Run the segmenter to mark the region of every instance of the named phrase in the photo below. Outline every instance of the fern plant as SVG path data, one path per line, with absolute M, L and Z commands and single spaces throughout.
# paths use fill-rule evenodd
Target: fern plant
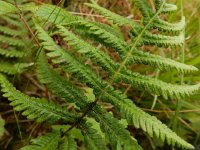
M 95 1 L 85 4 L 97 11 L 110 21 L 111 25 L 96 22 L 79 17 L 71 15 L 62 8 L 50 5 L 44 5 L 33 7 L 27 6 L 21 7 L 21 11 L 31 10 L 34 15 L 34 25 L 40 45 L 36 56 L 37 60 L 37 72 L 40 82 L 46 85 L 50 91 L 62 99 L 64 103 L 73 105 L 74 109 L 70 111 L 60 105 L 44 99 L 30 97 L 20 92 L 8 81 L 4 75 L 0 74 L 0 83 L 2 88 L 3 96 L 7 97 L 16 111 L 20 111 L 29 119 L 33 119 L 39 122 L 47 122 L 52 125 L 58 122 L 65 127 L 69 125 L 68 129 L 61 128 L 52 130 L 51 132 L 32 140 L 30 145 L 21 148 L 22 150 L 41 149 L 76 149 L 75 134 L 71 131 L 75 128 L 82 133 L 84 145 L 85 149 L 98 150 L 113 149 L 138 150 L 142 148 L 134 137 L 126 130 L 126 126 L 118 120 L 125 119 L 128 124 L 141 129 L 149 134 L 152 138 L 156 137 L 164 142 L 165 141 L 170 145 L 193 150 L 193 146 L 185 141 L 155 117 L 146 113 L 134 104 L 133 100 L 127 97 L 116 85 L 123 83 L 130 84 L 132 87 L 142 91 L 147 91 L 151 94 L 158 95 L 166 99 L 180 99 L 190 95 L 199 89 L 199 84 L 195 85 L 176 85 L 164 82 L 141 74 L 130 69 L 130 64 L 143 64 L 152 66 L 161 70 L 169 71 L 174 69 L 180 73 L 188 73 L 199 70 L 197 68 L 166 58 L 153 54 L 142 52 L 141 47 L 145 45 L 152 45 L 160 47 L 178 47 L 182 45 L 184 41 L 183 31 L 185 24 L 184 16 L 179 23 L 170 23 L 161 19 L 161 14 L 170 12 L 176 10 L 176 6 L 165 2 L 164 0 L 155 0 L 155 12 L 145 0 L 135 0 L 134 2 L 140 10 L 143 17 L 143 21 L 140 25 L 131 20 L 114 13 L 98 5 Z M 112 25 L 114 24 L 120 27 L 126 25 L 130 26 L 131 41 L 124 41 Z M 120 58 L 114 59 L 105 52 L 97 48 L 95 44 L 102 44 L 107 50 L 114 49 Z M 91 66 L 84 64 L 85 59 L 90 59 L 92 63 L 98 67 L 99 71 L 104 72 L 104 76 L 98 75 Z M 117 114 L 109 112 L 101 105 L 100 101 L 112 104 Z M 158 29 L 160 32 L 156 34 L 151 33 L 152 29 Z M 55 42 L 54 36 L 61 38 L 61 41 Z M 73 80 L 78 80 L 81 85 L 74 84 Z M 93 127 L 95 122 L 100 129 L 98 133 L 98 129 Z M 94 123 L 89 122 L 89 118 L 94 118 Z M 13 10 L 14 6 L 6 3 Z M 66 78 L 66 74 L 70 76 L 70 80 Z

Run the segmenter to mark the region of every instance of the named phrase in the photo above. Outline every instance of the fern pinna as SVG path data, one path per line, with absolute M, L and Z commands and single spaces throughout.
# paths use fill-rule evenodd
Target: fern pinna
M 37 54 L 37 71 L 40 82 L 46 85 L 50 91 L 62 99 L 66 104 L 71 103 L 77 108 L 70 112 L 66 109 L 52 102 L 42 99 L 30 97 L 22 93 L 14 88 L 3 75 L 0 75 L 0 81 L 3 94 L 11 101 L 11 105 L 18 111 L 23 111 L 23 115 L 27 116 L 30 119 L 34 119 L 39 122 L 47 121 L 52 124 L 59 120 L 62 125 L 71 125 L 66 129 L 60 128 L 37 138 L 31 141 L 31 144 L 22 148 L 23 150 L 36 149 L 76 149 L 75 136 L 72 131 L 75 128 L 82 132 L 85 149 L 97 150 L 114 149 L 120 148 L 128 150 L 143 149 L 125 128 L 127 127 L 118 120 L 125 119 L 129 125 L 140 128 L 146 132 L 152 137 L 156 137 L 164 142 L 165 141 L 170 145 L 188 149 L 193 149 L 192 145 L 186 142 L 178 136 L 165 125 L 155 117 L 148 114 L 143 111 L 138 107 L 119 89 L 114 86 L 121 83 L 129 84 L 134 88 L 154 94 L 167 99 L 180 99 L 190 95 L 199 89 L 199 85 L 176 85 L 164 82 L 160 80 L 149 77 L 129 69 L 131 64 L 143 64 L 152 66 L 161 70 L 169 71 L 173 69 L 181 73 L 188 73 L 199 70 L 192 66 L 180 63 L 176 61 L 153 54 L 148 53 L 141 50 L 142 45 L 152 45 L 160 47 L 180 47 L 184 42 L 184 37 L 183 32 L 185 25 L 185 20 L 183 16 L 179 23 L 170 23 L 161 19 L 160 14 L 167 13 L 177 10 L 176 6 L 165 2 L 164 0 L 155 0 L 155 11 L 150 6 L 146 0 L 134 0 L 135 5 L 139 8 L 143 17 L 143 21 L 140 25 L 131 20 L 114 13 L 100 6 L 95 1 L 85 4 L 102 15 L 109 21 L 111 25 L 96 22 L 79 17 L 71 15 L 62 8 L 50 5 L 45 5 L 29 7 L 21 7 L 22 10 L 31 10 L 34 15 L 35 30 L 40 43 L 40 47 Z M 113 24 L 119 26 L 128 26 L 132 29 L 130 31 L 131 41 L 125 41 L 115 29 Z M 97 44 L 102 44 L 106 50 L 114 49 L 119 56 L 118 60 L 113 59 L 106 53 L 95 46 Z M 101 101 L 112 104 L 115 110 L 121 115 L 117 118 L 116 114 L 109 113 L 99 102 Z M 105 72 L 104 76 L 95 73 L 94 69 L 83 62 L 88 58 L 97 66 L 100 71 Z M 61 70 L 70 76 L 72 80 L 77 80 L 85 86 L 84 88 L 66 79 L 65 75 L 61 75 Z M 62 44 L 58 43 L 54 40 L 54 35 L 62 39 Z M 156 29 L 161 32 L 155 34 L 151 33 L 152 29 Z M 93 127 L 94 122 L 99 126 L 100 131 Z M 89 118 L 94 118 L 93 123 L 89 122 Z M 87 95 L 93 95 L 93 99 Z M 47 22 L 48 26 L 44 27 Z

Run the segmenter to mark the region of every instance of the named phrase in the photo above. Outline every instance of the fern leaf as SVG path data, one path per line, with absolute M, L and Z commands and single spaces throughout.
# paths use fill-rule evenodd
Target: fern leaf
M 22 27 L 22 23 L 17 20 L 19 19 L 14 19 L 7 15 L 6 16 L 2 16 L 0 17 L 8 23 L 17 27 Z M 12 15 L 13 15 L 13 14 L 12 13 Z
M 103 44 L 110 45 L 117 50 L 121 57 L 125 55 L 126 49 L 126 43 L 120 39 L 119 38 L 116 32 L 112 31 L 112 28 L 108 30 L 109 26 L 104 25 L 103 28 L 101 24 L 98 24 L 94 22 L 91 22 L 83 20 L 78 20 L 80 21 L 73 22 L 70 24 L 67 25 L 75 25 L 75 30 L 79 29 L 79 31 L 82 26 L 83 30 L 83 35 L 85 32 L 89 34 L 88 38 L 92 38 L 89 36 L 93 35 L 95 37 L 92 39 L 97 40 L 98 40 L 97 38 L 99 38 L 99 40 L 100 41 L 105 43 Z
M 34 13 L 37 18 L 38 16 L 42 19 L 45 20 L 49 20 L 47 21 L 51 22 L 62 25 L 62 24 L 69 23 L 75 21 L 76 21 L 76 17 L 75 17 L 71 15 L 66 11 L 62 11 L 62 8 L 51 5 L 49 5 L 45 4 L 47 5 L 42 5 L 38 7 Z M 50 14 L 52 15 L 49 15 Z
M 78 38 L 72 33 L 64 28 L 65 27 L 59 26 L 58 27 L 60 30 L 61 35 L 64 36 L 64 40 L 68 42 L 68 46 L 69 45 L 76 49 L 79 53 L 83 53 L 85 54 L 93 60 L 95 61 L 96 60 L 98 64 L 103 67 L 107 70 L 111 71 L 112 72 L 113 70 L 112 65 L 114 65 L 114 62 L 106 55 L 102 53 L 97 49 L 91 45 Z
M 132 20 L 128 19 L 117 14 L 113 13 L 110 11 L 104 8 L 99 6 L 95 3 L 91 4 L 90 3 L 86 3 L 87 6 L 91 7 L 100 13 L 110 21 L 111 21 L 115 24 L 121 26 L 125 25 L 129 25 L 134 29 L 138 27 Z
M 107 150 L 107 148 L 105 144 L 105 142 L 101 136 L 101 134 L 100 136 L 94 128 L 92 128 L 92 125 L 88 123 L 85 124 L 81 126 L 81 127 L 84 138 L 84 140 L 87 150 Z
M 171 47 L 182 46 L 184 41 L 184 38 L 183 33 L 179 33 L 181 34 L 177 36 L 167 36 L 159 34 L 152 34 L 148 32 L 145 32 L 141 41 L 139 42 L 142 44 L 151 45 L 155 45 L 161 47 Z M 134 43 L 134 38 L 133 41 Z
M 138 43 L 143 44 L 148 44 L 160 46 L 166 46 L 164 47 L 170 46 L 172 47 L 177 46 L 181 46 L 183 43 L 183 36 L 181 33 L 180 36 L 168 36 L 156 34 L 156 35 L 149 32 L 150 31 L 145 31 L 143 37 L 142 35 L 142 40 Z M 137 25 L 131 20 L 114 13 L 101 7 L 96 4 L 86 4 L 96 10 L 104 16 L 109 20 L 113 21 L 116 24 L 120 26 L 128 24 L 129 25 L 133 28 L 133 35 L 135 36 L 139 35 L 139 34 L 142 30 L 142 28 Z M 153 24 L 152 22 L 147 28 L 152 28 Z M 154 20 L 158 20 L 156 18 L 156 16 Z M 167 27 L 166 27 L 167 29 L 169 28 Z
M 4 15 L 9 13 L 18 12 L 18 9 L 13 5 L 4 1 L 0 0 L 0 15 Z
M 0 32 L 1 32 L 8 35 L 15 36 L 20 36 L 24 33 L 22 31 L 18 31 L 7 27 L 3 26 L 0 25 Z
M 65 109 L 58 106 L 53 103 L 46 101 L 47 100 L 31 97 L 29 97 L 29 96 L 22 93 L 14 88 L 12 84 L 1 74 L 0 75 L 0 81 L 2 89 L 2 92 L 5 94 L 2 96 L 6 97 L 11 101 L 10 105 L 13 106 L 16 111 L 23 111 L 22 115 L 27 116 L 28 119 L 34 119 L 39 122 L 50 121 L 48 122 L 53 122 L 57 120 L 61 119 L 68 122 L 68 121 L 71 122 L 75 121 L 77 117 L 75 114 L 71 113 L 70 113 Z
M 72 136 L 64 136 L 64 137 L 60 142 L 59 150 L 77 150 L 77 146 L 75 140 Z
M 62 77 L 50 67 L 44 55 L 43 51 L 42 51 L 39 56 L 37 62 L 38 73 L 41 84 L 42 83 L 47 85 L 49 89 L 50 90 L 55 94 L 62 98 L 67 102 L 76 102 L 76 100 L 81 100 L 77 102 L 79 103 L 79 106 L 86 106 L 84 105 L 87 101 L 87 97 L 86 99 L 83 95 L 85 94 L 79 89 L 74 87 L 72 84 Z M 53 81 L 55 82 L 52 82 Z
M 117 76 L 115 80 L 117 82 L 121 81 L 124 83 L 131 84 L 133 88 L 134 87 L 137 87 L 138 89 L 145 90 L 149 91 L 150 93 L 154 93 L 158 95 L 162 95 L 165 99 L 168 99 L 168 97 L 172 99 L 174 98 L 179 99 L 183 98 L 192 94 L 200 88 L 200 84 L 194 85 L 175 85 L 168 83 L 163 82 L 157 79 L 152 78 L 140 75 L 139 73 L 128 72 L 126 71 L 121 71 L 126 73 L 122 74 L 122 73 Z
M 53 132 L 45 134 L 45 135 L 37 137 L 39 138 L 33 139 L 31 141 L 31 145 L 30 145 L 20 148 L 20 150 L 54 150 L 58 149 L 58 146 L 60 138 L 60 132 L 58 131 L 53 131 Z
M 130 137 L 129 133 L 125 130 L 123 125 L 119 123 L 120 122 L 111 115 L 112 114 L 106 113 L 101 109 L 97 106 L 98 107 L 95 107 L 91 113 L 92 116 L 100 123 L 100 127 L 103 132 L 104 132 L 107 138 L 111 141 L 112 145 L 117 145 L 118 142 L 120 142 L 122 147 L 126 146 L 131 150 L 141 150 L 141 148 L 138 144 L 136 140 L 132 137 Z
M 146 19 L 152 18 L 151 17 L 153 14 L 150 7 L 147 2 L 146 0 L 135 0 L 133 1 L 136 6 L 137 7 L 138 7 L 141 12 L 143 17 Z
M 25 55 L 24 52 L 16 50 L 11 50 L 1 49 L 0 47 L 0 55 L 2 55 L 6 57 L 12 58 L 15 57 L 20 58 L 24 56 Z
M 133 56 L 129 59 L 127 63 L 130 64 L 135 63 L 140 64 L 144 64 L 156 67 L 162 70 L 166 70 L 171 71 L 169 70 L 175 69 L 179 72 L 183 73 L 187 73 L 195 71 L 199 71 L 197 70 L 199 69 L 191 65 L 187 65 L 182 63 L 180 63 L 171 59 L 162 57 L 158 55 L 152 54 L 149 53 L 136 50 L 134 51 L 133 52 Z
M 0 72 L 5 73 L 11 75 L 18 74 L 16 73 L 21 73 L 27 69 L 29 67 L 33 65 L 32 63 L 18 63 L 12 64 L 5 62 L 1 62 L 0 65 Z
M 161 12 L 162 13 L 169 13 L 173 12 L 177 10 L 177 6 L 173 4 L 169 4 L 165 3 Z
M 23 41 L 20 39 L 14 38 L 7 36 L 0 35 L 0 42 L 6 43 L 13 46 L 17 46 L 21 47 L 25 46 L 25 41 Z
M 161 19 L 158 17 L 156 17 L 156 18 L 150 27 L 150 28 L 154 28 L 159 30 L 162 31 L 175 33 L 179 33 L 184 29 L 185 25 L 185 20 L 183 17 L 179 23 L 170 23 Z M 139 8 L 142 13 L 142 14 L 145 18 L 144 17 L 145 21 L 144 22 L 149 19 L 149 18 L 155 14 L 155 12 L 151 9 L 146 0 L 134 0 L 134 2 L 138 8 Z M 164 3 L 164 5 L 160 13 L 168 13 L 172 11 L 174 11 L 178 8 L 175 5 Z M 156 7 L 157 12 L 163 1 L 164 0 L 156 0 L 154 3 Z
M 155 29 L 159 29 L 157 30 L 173 33 L 180 33 L 182 30 L 183 32 L 183 30 L 185 26 L 185 17 L 182 17 L 180 21 L 176 23 L 170 23 L 161 19 L 160 18 L 156 19 L 155 20 L 150 27 Z
M 108 91 L 108 93 L 105 93 L 102 97 L 105 101 L 110 102 L 110 100 L 112 101 L 111 103 L 118 109 L 124 118 L 126 118 L 129 124 L 133 124 L 136 128 L 140 128 L 147 132 L 152 138 L 154 135 L 164 141 L 166 140 L 168 144 L 170 144 L 173 146 L 175 146 L 175 144 L 179 147 L 191 149 L 194 147 L 183 140 L 179 137 L 173 132 L 165 125 L 163 124 L 158 120 L 154 117 L 147 114 L 134 105 L 131 100 L 127 99 L 125 95 L 124 95 L 119 91 L 118 91 L 111 88 Z

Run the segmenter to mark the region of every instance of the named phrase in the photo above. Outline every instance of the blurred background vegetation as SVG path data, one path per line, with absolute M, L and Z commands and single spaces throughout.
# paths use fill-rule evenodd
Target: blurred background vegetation
M 129 85 L 125 85 L 122 90 L 131 98 L 135 100 L 134 102 L 145 111 L 158 118 L 176 132 L 183 138 L 192 144 L 195 145 L 197 150 L 200 150 L 200 91 L 191 97 L 177 102 L 176 100 L 165 100 L 155 95 L 150 95 L 144 92 L 138 91 L 135 89 L 130 89 Z M 200 69 L 200 0 L 183 0 L 183 10 L 181 13 L 181 0 L 168 0 L 169 2 L 176 3 L 180 11 L 168 15 L 170 21 L 175 21 L 180 18 L 182 12 L 186 18 L 187 25 L 185 32 L 185 39 L 184 52 L 179 48 L 171 50 L 170 48 L 164 49 L 153 47 L 143 47 L 143 51 L 149 51 L 152 53 L 158 54 L 179 61 L 183 61 L 183 55 L 185 64 L 193 65 Z M 9 105 L 7 101 L 1 98 L 0 105 L 0 122 L 2 122 L 0 128 L 0 133 L 5 132 L 1 135 L 0 145 L 0 149 L 14 150 L 19 148 L 22 144 L 27 142 L 32 138 L 46 132 L 49 128 L 44 124 L 37 124 L 27 120 L 19 114 L 15 114 L 13 110 Z M 168 82 L 180 84 L 188 83 L 190 84 L 200 82 L 200 72 L 196 72 L 192 74 L 182 76 L 173 71 L 167 72 L 156 70 L 148 66 L 140 65 L 133 65 L 131 69 L 162 80 Z M 75 15 L 78 15 L 102 22 L 106 22 L 106 20 L 101 16 L 97 14 L 83 4 L 88 0 L 63 0 L 60 4 L 58 0 L 33 0 L 31 1 L 38 4 L 47 3 L 62 6 L 71 13 Z M 134 7 L 134 0 L 98 0 L 98 3 L 102 6 L 114 12 L 132 19 L 138 22 L 142 19 L 140 13 L 137 8 Z M 49 96 L 47 89 L 39 84 L 33 72 L 29 71 L 21 75 L 25 78 L 16 81 L 16 85 L 25 93 L 34 96 Z M 166 145 L 164 147 L 161 142 L 156 139 L 151 138 L 141 130 L 130 127 L 127 128 L 138 140 L 139 144 L 147 150 L 158 149 L 161 145 L 165 150 L 172 149 Z M 124 33 L 128 35 L 125 28 L 123 28 Z M 152 0 L 148 1 L 152 4 Z M 6 121 L 5 128 L 3 126 Z

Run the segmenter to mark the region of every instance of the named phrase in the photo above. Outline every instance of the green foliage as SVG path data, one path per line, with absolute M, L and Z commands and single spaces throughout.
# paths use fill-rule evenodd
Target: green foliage
M 31 97 L 28 96 L 15 89 L 11 83 L 1 74 L 0 75 L 0 81 L 2 89 L 2 90 L 5 94 L 3 96 L 8 98 L 9 101 L 11 101 L 10 105 L 13 106 L 16 111 L 23 111 L 22 115 L 27 116 L 28 119 L 34 119 L 39 122 L 47 121 L 51 122 L 55 122 L 57 120 L 61 119 L 67 122 L 73 122 L 79 116 L 77 116 L 74 114 L 69 113 L 68 111 L 61 107 L 51 102 L 48 102 L 47 100 Z
M 27 54 L 28 48 L 27 42 L 28 34 L 26 30 L 25 31 L 26 28 L 23 22 L 21 22 L 19 15 L 19 10 L 13 5 L 4 1 L 0 1 L 0 20 L 1 18 L 0 25 L 0 57 L 1 61 L 0 72 L 6 73 L 10 75 L 13 75 L 17 73 L 20 73 L 26 69 L 27 67 L 32 66 L 31 63 L 24 62 L 23 57 L 28 55 Z M 25 17 L 27 20 L 30 19 L 29 13 L 25 12 Z M 16 63 L 11 63 L 11 62 L 15 62 Z
M 1 8 L 0 13 L 0 15 L 4 15 L 10 13 L 17 12 L 18 10 L 16 7 L 9 3 L 5 2 L 1 0 L 0 3 Z
M 2 91 L 16 111 L 21 111 L 23 115 L 30 119 L 39 122 L 48 122 L 51 124 L 58 123 L 62 125 L 70 125 L 69 129 L 58 129 L 32 140 L 30 145 L 20 149 L 23 150 L 34 150 L 41 149 L 52 150 L 77 149 L 77 144 L 70 129 L 76 128 L 81 131 L 85 139 L 77 139 L 84 143 L 84 147 L 89 150 L 101 150 L 108 149 L 107 145 L 113 149 L 139 150 L 142 149 L 134 138 L 126 128 L 119 120 L 123 118 L 128 124 L 141 129 L 153 138 L 157 138 L 170 145 L 193 150 L 193 146 L 185 141 L 155 117 L 148 114 L 135 105 L 133 101 L 116 86 L 122 83 L 129 84 L 134 88 L 141 91 L 147 91 L 151 94 L 159 96 L 167 99 L 182 99 L 186 96 L 189 96 L 199 89 L 200 85 L 180 85 L 168 83 L 133 71 L 130 66 L 132 64 L 142 64 L 149 65 L 161 70 L 170 71 L 174 69 L 180 73 L 188 73 L 198 71 L 196 67 L 178 62 L 174 60 L 145 52 L 141 50 L 143 46 L 170 47 L 170 48 L 183 46 L 185 40 L 184 35 L 185 20 L 183 15 L 180 23 L 170 23 L 161 18 L 161 14 L 173 12 L 177 9 L 175 5 L 169 4 L 162 0 L 154 0 L 155 12 L 150 6 L 146 0 L 135 0 L 134 4 L 140 9 L 141 13 L 144 18 L 140 25 L 129 19 L 114 13 L 98 5 L 95 1 L 85 4 L 103 15 L 111 24 L 111 26 L 71 15 L 63 9 L 52 5 L 44 5 L 33 7 L 26 6 L 20 7 L 22 11 L 31 10 L 34 16 L 34 27 L 37 33 L 38 43 L 39 48 L 35 57 L 37 60 L 37 74 L 40 82 L 46 85 L 51 92 L 61 99 L 64 104 L 70 104 L 74 106 L 71 111 L 57 103 L 40 98 L 35 98 L 24 94 L 15 88 L 7 79 L 4 75 L 0 74 L 0 83 Z M 14 27 L 8 27 L 0 26 L 2 35 L 0 37 L 0 42 L 4 44 L 8 45 L 8 49 L 0 47 L 0 53 L 5 60 L 2 64 L 0 71 L 9 74 L 21 73 L 23 69 L 27 67 L 27 63 L 15 63 L 13 68 L 9 67 L 10 63 L 7 63 L 7 59 L 24 57 L 24 51 L 17 50 L 27 48 L 25 36 L 29 34 L 15 31 L 17 29 L 21 30 L 24 26 L 15 20 L 17 13 L 3 17 L 5 22 L 11 23 Z M 132 40 L 127 41 L 122 38 L 112 25 L 114 24 L 119 27 L 128 25 L 131 29 L 129 31 Z M 118 60 L 114 59 L 104 51 L 96 47 L 95 44 L 102 44 L 108 52 L 111 47 L 119 57 Z M 0 1 L 4 5 L 9 9 L 7 11 L 3 10 L 0 14 L 5 14 L 18 10 L 15 6 L 5 2 Z M 84 63 L 86 59 L 91 60 L 92 64 L 98 67 L 99 71 L 105 72 L 105 77 L 101 74 L 97 74 L 91 66 Z M 113 106 L 113 110 L 117 112 L 113 114 L 104 108 L 100 101 L 105 102 Z M 98 124 L 101 132 L 94 128 L 94 124 Z M 58 36 L 61 42 L 55 41 L 54 36 Z M 94 122 L 88 122 L 87 118 L 93 118 Z M 152 33 L 152 29 L 157 29 L 158 33 Z M 75 85 L 74 81 L 80 83 Z M 66 74 L 70 77 L 68 80 Z M 44 25 L 48 22 L 47 26 Z
M 77 148 L 77 146 L 75 140 L 72 136 L 67 137 L 66 135 L 62 140 L 61 138 L 61 142 L 59 143 L 61 143 L 59 147 L 59 150 L 76 150 Z
M 63 78 L 49 66 L 45 57 L 44 56 L 43 52 L 41 52 L 37 62 L 38 68 L 38 72 L 40 80 L 42 83 L 46 84 L 49 89 L 64 100 L 68 102 L 75 102 L 77 106 L 81 107 L 80 108 L 80 111 L 84 112 L 88 105 L 90 105 L 90 101 L 87 97 L 83 92 L 83 91 L 78 88 L 65 79 Z M 104 110 L 98 105 L 97 106 L 93 108 L 91 113 L 88 114 L 89 116 L 94 117 L 96 121 L 100 123 L 100 127 L 101 129 L 106 135 L 110 141 L 114 143 L 114 146 L 117 142 L 121 142 L 121 144 L 128 147 L 129 146 L 133 148 L 134 149 L 140 149 L 135 141 L 132 140 L 132 138 L 125 129 L 119 122 L 117 119 L 113 118 L 113 116 Z M 85 126 L 88 128 L 88 125 Z

